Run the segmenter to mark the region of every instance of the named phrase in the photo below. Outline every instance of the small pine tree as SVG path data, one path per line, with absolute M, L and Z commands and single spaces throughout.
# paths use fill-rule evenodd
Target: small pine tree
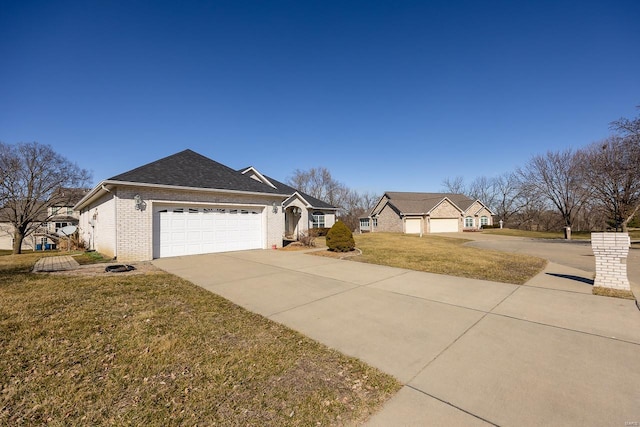
M 352 251 L 355 247 L 355 242 L 351 231 L 342 221 L 338 220 L 331 228 L 327 234 L 326 239 L 326 243 L 330 251 L 341 252 L 345 252 Z

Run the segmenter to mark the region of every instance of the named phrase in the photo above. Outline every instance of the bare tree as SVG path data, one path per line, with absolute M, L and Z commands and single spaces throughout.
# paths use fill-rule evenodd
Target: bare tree
M 529 200 L 524 195 L 522 186 L 514 173 L 508 172 L 494 179 L 495 198 L 491 208 L 498 218 L 508 225 L 513 216 L 521 212 L 527 205 L 531 205 Z
M 457 176 L 454 178 L 445 178 L 442 183 L 443 191 L 456 194 L 467 194 L 467 189 L 462 176 Z
M 472 199 L 481 201 L 492 210 L 494 210 L 498 195 L 497 179 L 484 176 L 481 176 L 474 179 L 468 187 L 466 195 Z
M 375 193 L 371 192 L 361 192 L 363 193 L 359 193 L 361 198 L 361 204 L 364 209 L 366 213 L 369 213 L 374 207 L 376 203 L 377 203 L 381 196 Z
M 532 158 L 525 167 L 517 171 L 523 190 L 531 194 L 537 194 L 547 199 L 560 213 L 566 227 L 572 227 L 576 215 L 590 195 L 583 180 L 581 154 L 570 149 L 560 152 L 548 152 L 544 155 L 537 155 Z
M 287 184 L 299 190 L 316 198 L 324 201 L 335 206 L 339 205 L 339 198 L 345 187 L 343 184 L 333 178 L 329 170 L 324 167 L 314 167 L 305 172 L 297 168 L 291 177 L 287 178 Z
M 359 224 L 359 218 L 373 208 L 373 204 L 377 201 L 378 197 L 372 193 L 360 193 L 351 189 L 344 184 L 334 179 L 328 169 L 323 167 L 319 167 L 304 171 L 296 169 L 291 177 L 287 178 L 287 184 L 303 192 L 328 203 L 338 208 L 338 216 L 351 230 L 355 230 Z
M 640 116 L 633 119 L 623 118 L 610 123 L 610 128 L 623 138 L 630 138 L 636 142 L 636 143 L 640 143 Z M 640 106 L 637 107 L 640 109 Z
M 359 217 L 365 213 L 365 209 L 362 205 L 362 199 L 358 192 L 353 190 L 345 189 L 344 193 L 341 198 L 339 217 L 342 222 L 351 230 L 355 230 L 358 226 L 359 222 Z
M 603 141 L 591 145 L 584 150 L 585 160 L 584 175 L 586 180 L 592 188 L 594 196 L 604 209 L 615 228 L 621 227 L 622 231 L 628 231 L 628 224 L 640 209 L 640 143 L 631 137 L 612 136 Z
M 78 187 L 86 184 L 90 178 L 90 174 L 54 151 L 49 145 L 43 145 L 36 142 L 11 145 L 0 142 L 0 175 L 3 179 L 0 183 L 0 198 L 3 202 L 2 214 L 2 220 L 10 223 L 13 227 L 14 238 L 13 245 L 13 254 L 21 254 L 21 248 L 24 238 L 30 235 L 43 222 L 47 222 L 47 207 L 63 204 L 67 193 L 59 190 L 65 187 Z

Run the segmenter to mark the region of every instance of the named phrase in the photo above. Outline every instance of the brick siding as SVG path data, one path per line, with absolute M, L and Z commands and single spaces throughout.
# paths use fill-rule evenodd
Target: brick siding
M 630 285 L 627 274 L 627 265 L 626 263 L 630 245 L 630 236 L 626 233 L 592 233 L 591 236 L 592 247 L 596 261 L 596 274 L 594 286 L 630 291 Z

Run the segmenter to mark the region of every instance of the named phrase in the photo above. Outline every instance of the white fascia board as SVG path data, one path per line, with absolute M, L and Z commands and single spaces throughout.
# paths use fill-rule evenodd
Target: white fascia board
M 252 172 L 258 177 L 260 181 L 269 186 L 275 189 L 277 189 L 278 188 L 274 185 L 263 175 L 262 175 L 255 167 L 251 166 L 240 173 L 245 174 L 248 172 Z
M 318 207 L 314 206 L 305 199 L 299 192 L 295 192 L 294 194 L 289 197 L 283 202 L 283 206 L 286 206 L 290 204 L 294 199 L 298 199 L 299 200 L 305 204 L 305 207 L 309 209 L 314 209 L 330 211 L 336 211 L 340 208 L 334 207 Z
M 167 185 L 159 184 L 154 184 L 135 182 L 104 180 L 97 186 L 79 202 L 74 206 L 74 210 L 78 210 L 101 191 L 109 191 L 109 186 L 115 186 L 138 187 L 162 189 L 184 191 L 192 191 L 214 193 L 250 195 L 280 199 L 288 197 L 288 194 L 267 193 L 246 191 L 206 188 Z
M 90 191 L 79 201 L 73 206 L 73 210 L 79 210 L 85 205 L 95 198 L 96 198 L 105 193 L 110 191 L 106 186 L 106 181 L 102 181 Z
M 310 208 L 314 207 L 310 204 L 308 202 L 304 197 L 297 192 L 294 193 L 294 194 L 289 197 L 283 202 L 283 206 L 286 206 L 290 204 L 296 199 L 300 200 L 305 206 L 306 208 Z

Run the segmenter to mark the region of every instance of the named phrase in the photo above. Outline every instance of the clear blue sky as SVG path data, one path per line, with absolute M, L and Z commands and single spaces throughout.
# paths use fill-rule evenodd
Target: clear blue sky
M 478 175 L 495 176 L 524 164 L 532 155 L 570 147 L 577 148 L 609 135 L 608 123 L 623 116 L 636 117 L 640 103 L 640 1 L 266 1 L 0 1 L 0 140 L 6 143 L 33 141 L 52 145 L 55 150 L 93 172 L 94 183 L 146 163 L 188 148 L 234 168 L 253 165 L 266 174 L 284 181 L 296 168 L 327 167 L 335 178 L 360 191 L 439 191 L 444 177 L 464 176 L 469 181 Z

